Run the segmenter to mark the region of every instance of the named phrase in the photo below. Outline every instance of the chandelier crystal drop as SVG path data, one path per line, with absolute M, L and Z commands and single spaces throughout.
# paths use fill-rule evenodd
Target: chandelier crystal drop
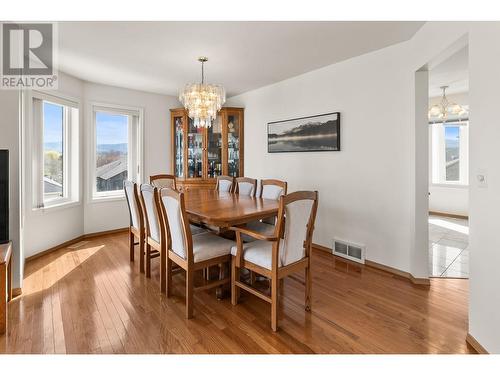
M 202 57 L 198 58 L 202 65 L 201 83 L 197 83 L 187 84 L 179 94 L 179 99 L 188 112 L 188 116 L 192 119 L 195 127 L 210 127 L 218 112 L 226 100 L 226 96 L 224 88 L 220 85 L 208 84 L 204 83 L 204 63 L 208 61 L 208 57 Z
M 428 112 L 428 116 L 429 120 L 441 122 L 446 122 L 449 116 L 455 116 L 460 119 L 469 112 L 463 107 L 458 104 L 454 103 L 450 103 L 446 96 L 446 90 L 449 86 L 442 86 L 440 87 L 443 91 L 441 102 L 430 107 Z

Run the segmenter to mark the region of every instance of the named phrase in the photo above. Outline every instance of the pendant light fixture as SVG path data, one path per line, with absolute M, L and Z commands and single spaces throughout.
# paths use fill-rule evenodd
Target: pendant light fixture
M 225 102 L 226 96 L 224 88 L 220 85 L 206 84 L 204 80 L 204 63 L 208 61 L 208 57 L 199 57 L 198 60 L 201 64 L 201 83 L 194 83 L 188 84 L 180 91 L 179 96 L 180 101 L 188 112 L 188 116 L 192 119 L 195 127 L 211 127 L 212 121 L 216 118 L 217 113 Z
M 465 108 L 455 103 L 450 103 L 446 96 L 446 90 L 449 86 L 440 86 L 443 92 L 441 102 L 430 107 L 428 114 L 429 120 L 436 122 L 446 122 L 449 116 L 457 117 L 460 119 L 468 112 Z

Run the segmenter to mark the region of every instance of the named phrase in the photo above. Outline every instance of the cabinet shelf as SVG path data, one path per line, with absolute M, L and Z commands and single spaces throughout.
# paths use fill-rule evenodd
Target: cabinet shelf
M 221 109 L 210 128 L 195 128 L 185 109 L 171 109 L 172 143 L 172 170 L 177 179 L 177 185 L 181 190 L 195 188 L 214 188 L 216 180 L 214 176 L 223 175 L 230 175 L 236 177 L 244 175 L 243 168 L 244 156 L 243 147 L 244 125 L 244 108 L 225 107 Z

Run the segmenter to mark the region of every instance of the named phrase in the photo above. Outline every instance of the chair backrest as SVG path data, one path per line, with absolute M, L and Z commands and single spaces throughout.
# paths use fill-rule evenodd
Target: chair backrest
M 124 190 L 129 210 L 130 220 L 130 226 L 138 230 L 142 230 L 144 225 L 143 222 L 143 215 L 136 183 L 127 179 L 124 183 Z
M 163 221 L 167 235 L 167 249 L 172 251 L 180 257 L 187 260 L 189 262 L 193 260 L 192 240 L 192 236 L 188 219 L 185 211 L 184 194 L 175 190 L 164 188 L 160 190 L 158 196 L 159 202 L 158 202 L 162 212 Z
M 310 248 L 312 243 L 312 238 L 318 203 L 318 191 L 299 191 L 280 197 L 280 206 L 277 223 L 275 231 L 276 235 L 282 233 L 279 245 L 279 255 L 278 264 L 282 267 L 298 261 L 309 255 Z
M 164 188 L 170 188 L 176 190 L 176 179 L 174 175 L 166 174 L 157 174 L 159 175 L 154 175 L 150 176 L 150 184 L 155 187 L 159 189 Z
M 262 179 L 261 182 L 260 197 L 266 199 L 279 200 L 282 195 L 286 195 L 287 191 L 287 182 L 279 180 L 273 179 Z M 273 225 L 275 225 L 275 218 L 273 217 L 271 218 L 266 218 L 262 220 L 262 222 Z
M 261 181 L 260 198 L 279 200 L 281 195 L 287 195 L 287 182 L 279 180 L 273 179 L 263 179 Z
M 217 176 L 216 190 L 220 192 L 231 192 L 233 189 L 234 178 L 229 176 Z
M 160 216 L 156 202 L 156 197 L 155 197 L 158 192 L 157 188 L 149 184 L 142 184 L 140 188 L 140 193 L 143 210 L 145 214 L 145 220 L 146 234 L 155 241 L 159 243 L 161 242 L 161 229 L 160 225 L 161 221 Z
M 234 192 L 240 195 L 244 195 L 248 196 L 255 197 L 257 188 L 257 180 L 252 178 L 244 177 L 239 177 L 235 179 L 235 185 Z

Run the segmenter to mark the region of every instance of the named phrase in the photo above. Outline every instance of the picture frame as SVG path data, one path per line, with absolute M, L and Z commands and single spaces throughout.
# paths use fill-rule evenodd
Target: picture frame
M 332 151 L 340 151 L 340 112 L 333 112 L 323 114 L 270 122 L 267 125 L 268 153 L 305 152 Z

